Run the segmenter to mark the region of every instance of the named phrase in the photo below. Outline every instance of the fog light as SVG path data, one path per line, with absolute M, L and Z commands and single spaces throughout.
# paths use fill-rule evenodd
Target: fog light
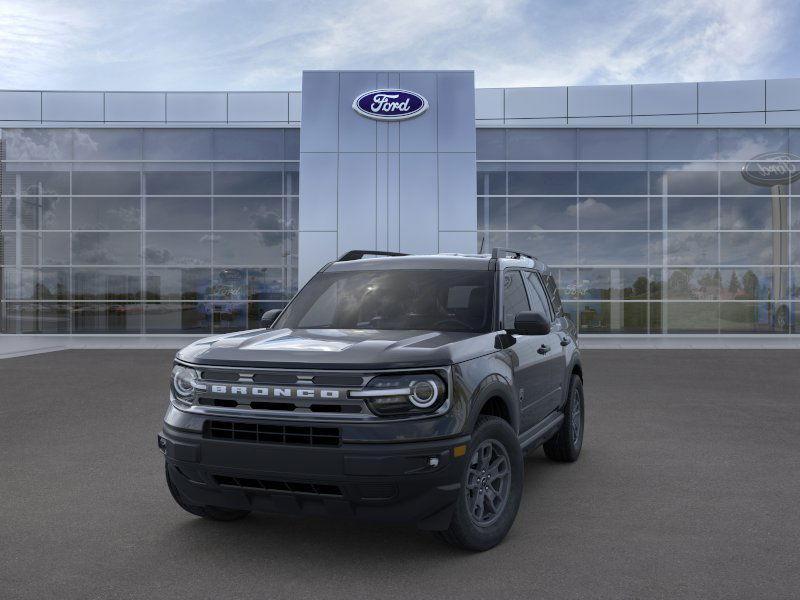
M 433 468 L 437 467 L 439 464 L 439 458 L 437 457 L 430 457 L 428 460 L 428 465 Z

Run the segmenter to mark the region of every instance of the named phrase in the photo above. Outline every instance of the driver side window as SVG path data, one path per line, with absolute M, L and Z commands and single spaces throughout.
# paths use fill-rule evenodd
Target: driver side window
M 530 305 L 520 271 L 506 271 L 503 275 L 503 327 L 507 329 L 513 329 L 516 315 L 521 312 L 530 310 Z

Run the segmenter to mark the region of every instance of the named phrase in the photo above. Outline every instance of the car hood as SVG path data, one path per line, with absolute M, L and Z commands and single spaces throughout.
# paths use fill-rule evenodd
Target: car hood
M 201 365 L 320 369 L 386 369 L 443 366 L 468 360 L 494 351 L 494 334 L 476 334 L 464 332 L 318 329 L 284 329 L 270 330 L 258 329 L 211 337 L 196 341 L 178 352 L 176 357 L 180 360 Z

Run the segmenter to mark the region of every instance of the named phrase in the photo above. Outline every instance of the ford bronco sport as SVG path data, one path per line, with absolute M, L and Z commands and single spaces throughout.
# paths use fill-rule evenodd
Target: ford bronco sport
M 192 514 L 223 521 L 242 518 L 252 511 L 343 516 L 415 524 L 460 547 L 478 551 L 491 548 L 504 538 L 516 517 L 523 489 L 523 453 L 543 444 L 546 455 L 555 461 L 574 462 L 581 451 L 584 423 L 582 372 L 575 325 L 564 315 L 554 279 L 543 262 L 517 251 L 496 248 L 491 255 L 455 255 L 411 256 L 384 252 L 352 251 L 321 269 L 284 309 L 265 312 L 260 329 L 215 336 L 192 343 L 177 353 L 172 374 L 169 405 L 157 443 L 165 456 L 167 484 L 177 504 Z

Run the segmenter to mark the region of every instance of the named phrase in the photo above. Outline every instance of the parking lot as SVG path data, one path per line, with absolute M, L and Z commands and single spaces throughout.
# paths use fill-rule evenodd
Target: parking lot
M 587 350 L 584 355 L 587 402 L 587 427 L 582 458 L 572 465 L 550 463 L 539 450 L 527 457 L 524 498 L 514 527 L 504 544 L 484 554 L 470 554 L 447 547 L 426 533 L 411 529 L 311 518 L 304 519 L 259 515 L 234 523 L 211 523 L 186 514 L 174 504 L 166 487 L 155 435 L 164 411 L 172 350 L 69 351 L 0 360 L 0 504 L 0 598 L 17 598 L 495 598 L 791 598 L 800 590 L 800 510 L 800 350 Z

